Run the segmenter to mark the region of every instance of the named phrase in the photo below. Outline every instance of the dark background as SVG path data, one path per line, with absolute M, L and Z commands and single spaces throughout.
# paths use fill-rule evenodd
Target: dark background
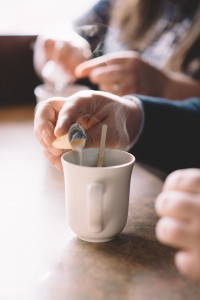
M 29 35 L 21 36 L 12 35 L 6 36 L 0 36 L 0 106 L 9 106 L 29 104 L 35 104 L 36 100 L 34 94 L 34 89 L 41 81 L 36 74 L 33 67 L 33 47 L 36 36 L 27 36 Z

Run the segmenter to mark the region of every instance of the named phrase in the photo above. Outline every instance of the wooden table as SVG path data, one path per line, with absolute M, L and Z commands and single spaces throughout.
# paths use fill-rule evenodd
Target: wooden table
M 138 164 L 134 166 L 131 189 L 129 214 L 126 228 L 120 236 L 111 242 L 99 244 L 88 243 L 77 239 L 68 226 L 65 213 L 63 174 L 50 166 L 43 156 L 40 146 L 35 139 L 33 133 L 33 107 L 0 109 L 0 231 L 0 300 L 63 300 L 67 299 L 72 300 L 127 300 L 131 299 L 138 300 L 183 300 L 193 300 L 200 299 L 200 287 L 179 275 L 173 264 L 174 250 L 159 244 L 156 240 L 154 230 L 157 219 L 154 210 L 154 201 L 156 196 L 162 188 L 162 180 Z

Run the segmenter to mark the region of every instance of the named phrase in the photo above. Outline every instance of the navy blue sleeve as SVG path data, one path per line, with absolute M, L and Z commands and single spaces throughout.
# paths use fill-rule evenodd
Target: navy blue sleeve
M 137 160 L 166 172 L 169 173 L 177 169 L 197 167 L 195 168 L 200 168 L 200 98 L 192 98 L 181 101 L 172 101 L 153 97 L 137 96 L 143 104 L 145 120 L 144 127 L 141 135 L 137 142 L 130 151 L 130 152 L 134 154 Z

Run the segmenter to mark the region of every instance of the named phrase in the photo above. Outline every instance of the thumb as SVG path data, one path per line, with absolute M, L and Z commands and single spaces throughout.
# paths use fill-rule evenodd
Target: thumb
M 91 67 L 89 62 L 84 62 L 80 64 L 75 68 L 75 75 L 77 78 L 81 78 L 88 77 L 90 72 L 92 69 L 92 67 Z
M 102 124 L 99 123 L 92 127 L 86 130 L 86 137 L 87 135 L 86 143 L 86 147 L 89 148 L 98 148 L 100 146 L 100 142 L 101 134 Z

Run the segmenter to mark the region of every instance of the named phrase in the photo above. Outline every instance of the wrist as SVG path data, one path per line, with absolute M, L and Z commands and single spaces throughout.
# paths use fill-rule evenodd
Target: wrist
M 142 102 L 137 97 L 129 95 L 123 97 L 132 103 L 130 103 L 131 108 L 131 112 L 128 117 L 127 120 L 127 129 L 129 136 L 129 142 L 128 149 L 126 150 L 130 150 L 137 142 L 142 132 L 144 125 L 144 110 L 142 104 Z
M 172 72 L 168 71 L 166 74 L 167 81 L 166 82 L 163 97 L 164 98 L 172 100 L 183 100 L 190 97 L 199 97 L 200 93 L 200 86 L 199 82 L 195 80 L 184 74 L 181 74 L 177 72 Z
M 163 91 L 162 98 L 169 99 L 174 99 L 174 91 L 176 87 L 177 76 L 176 73 L 175 73 L 171 71 L 167 71 L 165 72 L 165 76 L 166 78 L 165 83 Z

